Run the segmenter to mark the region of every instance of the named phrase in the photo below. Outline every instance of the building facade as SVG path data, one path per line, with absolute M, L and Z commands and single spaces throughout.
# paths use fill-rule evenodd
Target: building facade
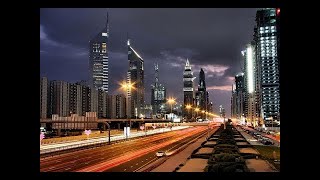
M 69 83 L 62 81 L 51 81 L 50 84 L 50 111 L 49 116 L 53 115 L 51 114 L 56 114 L 60 116 L 68 116 L 70 115 L 70 111 L 69 106 L 70 108 L 69 99 L 69 87 L 70 87 Z
M 155 67 L 155 81 L 153 86 L 152 84 L 151 93 L 151 97 L 152 115 L 154 115 L 161 114 L 162 112 L 161 106 L 163 106 L 166 102 L 166 91 L 165 87 L 161 84 L 159 82 L 159 69 L 158 64 L 155 64 L 154 69 Z
M 183 86 L 184 98 L 183 111 L 185 116 L 189 119 L 191 119 L 192 114 L 193 113 L 186 109 L 187 105 L 191 105 L 193 108 L 194 104 L 194 97 L 193 82 L 195 78 L 194 79 L 193 74 L 189 60 L 187 58 L 183 74 Z
M 116 96 L 116 118 L 120 118 L 119 119 L 127 117 L 126 116 L 126 98 L 124 94 L 119 94 L 117 95 Z
M 255 34 L 256 54 L 257 64 L 260 69 L 258 75 L 259 83 L 258 87 L 261 112 L 261 116 L 264 121 L 262 122 L 267 126 L 271 126 L 275 120 L 279 120 L 280 104 L 280 84 L 279 80 L 280 76 L 279 69 L 279 52 L 280 32 L 279 34 L 280 26 L 280 9 L 270 8 L 265 8 L 257 11 L 256 16 L 256 29 Z
M 48 110 L 49 106 L 48 107 L 49 99 L 49 95 L 50 95 L 48 79 L 46 77 L 42 77 L 41 79 L 40 77 L 40 118 L 47 118 L 48 114 Z
M 108 73 L 108 53 L 109 45 L 108 41 L 109 37 L 109 27 L 108 16 L 107 14 L 107 19 L 106 26 L 93 38 L 89 41 L 89 72 L 90 78 L 89 76 L 91 90 L 92 89 L 101 89 L 106 92 L 108 93 L 108 88 L 109 90 L 108 83 L 109 79 L 108 78 L 109 74 Z
M 105 90 L 99 89 L 98 92 L 98 118 L 107 118 L 107 106 L 108 96 L 107 92 L 103 91 Z
M 129 69 L 127 75 L 127 83 L 129 83 L 133 85 L 133 87 L 129 90 L 132 92 L 127 92 L 128 97 L 128 101 L 130 108 L 128 108 L 129 114 L 128 113 L 129 118 L 139 118 L 144 116 L 144 107 L 145 109 L 144 94 L 145 90 L 144 85 L 144 61 L 141 57 L 133 48 L 130 43 L 130 39 L 129 38 L 127 42 L 128 50 L 128 55 Z
M 70 84 L 69 91 L 69 103 L 70 113 L 72 114 L 76 114 L 80 115 L 84 114 L 82 112 L 82 86 L 78 84 Z
M 117 113 L 116 104 L 117 102 L 116 95 L 110 95 L 109 97 L 110 113 L 110 118 L 112 119 L 116 119 L 117 117 L 116 118 Z
M 244 100 L 245 95 L 244 82 L 244 73 L 240 73 L 235 76 L 235 82 L 236 100 L 236 118 L 241 119 L 243 118 L 245 114 L 244 115 L 245 102 L 244 104 L 245 98 Z

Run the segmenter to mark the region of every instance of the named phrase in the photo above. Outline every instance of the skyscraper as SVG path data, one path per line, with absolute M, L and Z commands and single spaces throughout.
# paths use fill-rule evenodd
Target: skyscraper
M 236 85 L 232 84 L 232 89 L 231 94 L 232 92 L 231 101 L 231 118 L 236 118 L 237 112 L 236 114 L 237 103 L 236 105 L 237 100 L 236 91 L 234 88 L 234 86 Z
M 193 106 L 194 96 L 193 85 L 193 81 L 195 78 L 193 77 L 193 73 L 191 69 L 191 66 L 188 59 L 187 58 L 185 68 L 183 74 L 183 81 L 184 85 L 183 89 L 184 95 L 184 114 L 186 114 L 188 119 L 190 119 L 192 115 L 192 112 L 189 112 L 186 108 L 187 105 L 189 105 Z
M 129 93 L 128 91 L 129 107 L 129 113 L 128 115 L 130 118 L 135 117 L 139 117 L 139 118 L 144 116 L 144 65 L 144 61 L 141 57 L 132 47 L 130 43 L 130 39 L 127 40 L 128 51 L 128 55 L 129 69 L 127 75 L 127 83 L 129 83 L 133 85 L 133 87 Z
M 106 26 L 92 39 L 89 42 L 89 70 L 90 78 L 89 76 L 90 85 L 91 89 L 101 89 L 108 93 L 108 50 L 109 46 L 108 42 L 109 36 L 109 30 L 108 13 L 107 15 Z
M 245 98 L 244 79 L 244 73 L 240 73 L 235 76 L 235 84 L 233 85 L 232 92 L 232 106 L 231 110 L 232 114 L 232 118 L 242 119 L 244 117 L 245 113 L 244 114 L 245 106 Z
M 195 99 L 197 99 L 196 103 L 197 107 L 198 107 L 202 110 L 207 110 L 207 97 L 208 93 L 207 93 L 206 89 L 205 74 L 202 68 L 201 69 L 199 75 L 199 79 L 198 90 L 196 94 L 197 98 Z
M 165 87 L 161 84 L 159 82 L 159 73 L 158 75 L 159 69 L 158 64 L 155 64 L 154 69 L 155 67 L 155 81 L 153 86 L 152 84 L 151 93 L 151 100 L 152 110 L 152 114 L 155 115 L 158 113 L 161 113 L 161 104 L 162 106 L 165 102 L 166 104 L 166 91 Z
M 257 11 L 256 16 L 256 29 L 255 34 L 256 52 L 257 66 L 260 67 L 258 77 L 259 83 L 258 87 L 261 110 L 262 117 L 266 126 L 271 126 L 272 122 L 279 119 L 280 105 L 280 94 L 279 71 L 279 42 L 280 36 L 279 32 L 280 28 L 280 9 L 270 8 L 265 8 Z
M 48 106 L 49 108 L 48 103 L 49 93 L 49 89 L 48 85 L 49 87 L 48 79 L 46 77 L 42 77 L 41 79 L 40 77 L 40 118 L 47 118 L 48 112 Z
M 242 55 L 244 56 L 244 63 L 245 77 L 244 75 L 245 97 L 246 101 L 245 102 L 245 114 L 246 120 L 249 125 L 256 126 L 259 124 L 259 112 L 258 114 L 259 109 L 257 109 L 257 90 L 256 86 L 257 80 L 257 67 L 255 55 L 255 47 L 253 43 L 249 43 L 251 44 L 247 44 L 246 50 L 242 51 Z

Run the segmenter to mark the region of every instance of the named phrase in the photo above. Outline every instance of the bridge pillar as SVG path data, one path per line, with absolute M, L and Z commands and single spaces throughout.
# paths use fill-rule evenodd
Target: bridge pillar
M 118 123 L 118 129 L 120 132 L 120 123 Z

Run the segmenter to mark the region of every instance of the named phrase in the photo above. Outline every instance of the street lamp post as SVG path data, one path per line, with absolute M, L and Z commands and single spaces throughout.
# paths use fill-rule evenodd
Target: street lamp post
M 131 95 L 131 90 L 133 87 L 133 83 L 128 83 L 124 82 L 121 84 L 121 88 L 125 90 L 127 93 L 127 104 L 128 104 L 127 108 L 129 109 L 129 105 L 132 105 L 129 102 L 129 98 L 128 91 L 129 91 Z M 128 120 L 130 125 L 131 125 L 131 119 L 129 119 L 129 110 L 127 110 L 126 120 L 127 118 L 126 125 L 126 129 L 125 127 L 126 135 L 126 140 L 128 140 Z

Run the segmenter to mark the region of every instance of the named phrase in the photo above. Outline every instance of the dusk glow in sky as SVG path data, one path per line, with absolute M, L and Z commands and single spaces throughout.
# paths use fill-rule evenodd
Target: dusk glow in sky
M 189 59 L 195 77 L 195 84 L 198 84 L 199 74 L 201 67 L 204 71 L 210 100 L 212 102 L 217 113 L 219 104 L 225 107 L 227 117 L 230 117 L 230 110 L 231 86 L 234 81 L 234 76 L 241 71 L 243 64 L 241 52 L 252 39 L 255 21 L 255 14 L 257 9 L 184 9 L 164 8 L 154 9 L 126 8 L 72 9 L 64 8 L 62 9 L 40 9 L 40 76 L 47 76 L 49 80 L 63 80 L 71 83 L 88 79 L 89 58 L 88 54 L 89 48 L 89 40 L 97 34 L 106 24 L 106 14 L 109 13 L 110 38 L 109 43 L 109 94 L 123 93 L 119 90 L 119 82 L 125 80 L 128 67 L 128 62 L 126 38 L 128 33 L 131 40 L 131 46 L 144 58 L 145 80 L 145 98 L 146 104 L 150 104 L 151 94 L 151 85 L 154 81 L 154 63 L 159 62 L 159 82 L 165 85 L 168 97 L 175 97 L 178 101 L 183 102 L 183 72 L 186 59 Z

